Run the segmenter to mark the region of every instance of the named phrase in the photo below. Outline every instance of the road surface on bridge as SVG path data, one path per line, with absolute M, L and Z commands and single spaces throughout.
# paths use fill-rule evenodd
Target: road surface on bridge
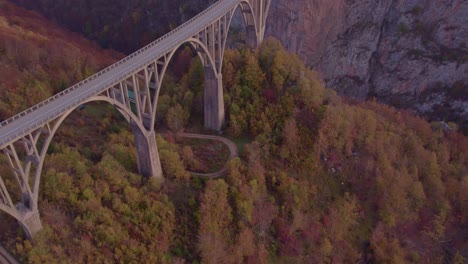
M 107 89 L 123 80 L 132 73 L 135 73 L 147 65 L 168 53 L 176 47 L 180 45 L 196 34 L 208 25 L 212 23 L 235 7 L 242 0 L 220 0 L 201 13 L 162 37 L 127 57 L 83 81 L 44 101 L 24 111 L 5 121 L 0 124 L 0 149 L 28 133 L 29 133 L 60 116 L 67 111 L 76 107 L 86 100 L 101 93 Z

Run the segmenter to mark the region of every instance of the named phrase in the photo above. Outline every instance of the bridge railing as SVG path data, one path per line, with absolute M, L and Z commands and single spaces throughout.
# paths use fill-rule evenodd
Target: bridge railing
M 15 115 L 0 123 L 0 128 L 5 126 L 27 115 L 69 93 L 74 91 L 84 85 L 90 82 L 104 74 L 127 62 L 137 56 L 153 47 L 179 31 L 197 19 L 205 15 L 221 3 L 224 0 L 220 0 L 213 4 L 203 11 L 181 25 L 156 40 L 119 61 L 109 66 L 95 74 L 89 77 L 43 101 Z M 110 85 L 118 80 L 111 80 L 110 83 L 106 83 L 102 89 L 97 90 L 91 94 L 87 94 L 80 97 L 75 100 L 74 103 L 65 108 L 62 112 L 57 112 L 48 116 L 49 120 L 56 117 L 66 111 L 79 104 L 90 97 L 97 95 Z M 25 133 L 33 127 L 39 126 L 47 121 L 37 121 L 31 125 L 18 131 L 15 134 L 3 139 L 1 143 L 5 143 L 19 135 Z M 119 81 L 120 81 L 128 76 L 128 74 L 120 76 Z

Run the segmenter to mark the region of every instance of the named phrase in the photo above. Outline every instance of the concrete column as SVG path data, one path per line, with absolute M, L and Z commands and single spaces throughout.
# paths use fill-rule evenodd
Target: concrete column
M 254 25 L 247 25 L 246 28 L 246 45 L 252 48 L 256 48 L 258 43 L 257 37 L 257 33 Z
M 217 130 L 219 131 L 224 123 L 225 118 L 224 105 L 223 91 L 222 78 L 222 74 L 216 74 L 211 66 L 205 66 L 204 69 L 205 77 L 204 100 L 204 126 L 207 128 Z
M 41 230 L 42 230 L 42 225 L 40 219 L 39 211 L 37 210 L 33 211 L 28 209 L 22 205 L 21 205 L 17 208 L 22 217 L 23 215 L 22 220 L 18 221 L 20 225 L 23 229 L 27 238 L 32 240 L 34 235 Z
M 155 135 L 154 131 L 146 133 L 140 129 L 137 125 L 132 124 L 131 126 L 134 133 L 135 142 L 137 157 L 138 169 L 140 173 L 145 177 L 155 177 L 159 179 L 163 179 L 162 171 L 158 152 Z
M 264 38 L 264 32 L 263 34 L 260 30 L 260 32 L 257 32 L 256 35 L 256 40 L 257 46 L 255 47 L 261 46 L 259 45 L 263 42 Z

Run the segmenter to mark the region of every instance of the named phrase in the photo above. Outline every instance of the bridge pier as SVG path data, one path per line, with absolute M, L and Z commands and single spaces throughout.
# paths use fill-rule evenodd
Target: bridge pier
M 204 69 L 205 80 L 204 95 L 204 126 L 207 128 L 220 131 L 225 119 L 224 104 L 223 91 L 222 78 L 222 74 L 217 74 L 211 66 L 205 66 Z
M 206 128 L 220 131 L 225 120 L 225 113 L 223 96 L 222 63 L 230 24 L 236 11 L 240 6 L 247 32 L 247 44 L 253 48 L 258 46 L 264 38 L 266 20 L 271 0 L 261 0 L 227 1 L 221 0 L 222 4 L 216 4 L 164 37 L 167 41 L 156 41 L 123 60 L 103 70 L 97 74 L 25 111 L 0 123 L 0 149 L 1 161 L 8 162 L 21 191 L 21 197 L 11 197 L 0 174 L 0 209 L 15 218 L 23 228 L 27 237 L 32 238 L 42 227 L 39 212 L 37 207 L 38 203 L 40 180 L 45 155 L 52 139 L 58 128 L 75 107 L 93 101 L 105 101 L 117 107 L 130 124 L 134 134 L 139 173 L 146 177 L 163 178 L 154 128 L 159 93 L 168 64 L 179 47 L 188 42 L 192 44 L 199 55 L 204 66 L 205 77 L 204 98 L 204 124 Z M 53 100 L 56 104 L 52 109 L 48 107 Z
M 145 177 L 154 177 L 158 179 L 163 179 L 162 171 L 156 141 L 155 133 L 156 132 L 152 131 L 146 134 L 136 125 L 132 124 L 131 126 L 134 134 L 136 150 L 137 158 L 138 169 L 140 173 Z
M 39 211 L 37 209 L 35 210 L 31 210 L 25 207 L 24 205 L 20 204 L 17 208 L 19 212 L 22 216 L 21 220 L 18 220 L 18 221 L 20 225 L 23 229 L 27 238 L 32 240 L 34 235 L 41 230 L 42 230 L 42 225 L 40 219 Z
M 254 25 L 250 25 L 246 26 L 246 43 L 248 47 L 252 48 L 256 48 L 258 43 L 257 34 L 256 29 Z

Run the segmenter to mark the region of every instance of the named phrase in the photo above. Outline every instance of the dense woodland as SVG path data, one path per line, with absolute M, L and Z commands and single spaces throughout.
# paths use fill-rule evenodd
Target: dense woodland
M 84 38 L 76 34 L 68 32 L 49 22 L 35 13 L 21 9 L 4 0 L 0 0 L 0 99 L 0 120 L 5 119 L 43 100 L 94 73 L 98 69 L 103 68 L 122 56 L 115 52 L 103 51 Z
M 177 135 L 156 138 L 166 180 L 143 179 L 137 172 L 133 136 L 124 120 L 109 105 L 93 104 L 72 114 L 59 131 L 46 159 L 42 179 L 39 205 L 44 229 L 33 243 L 25 239 L 21 229 L 10 216 L 0 212 L 0 242 L 20 259 L 29 263 L 354 263 L 464 263 L 468 249 L 468 138 L 454 131 L 425 121 L 408 113 L 372 101 L 361 103 L 337 96 L 332 90 L 325 89 L 316 74 L 292 54 L 287 53 L 276 39 L 268 39 L 257 50 L 243 49 L 226 51 L 223 69 L 226 115 L 225 134 L 239 144 L 241 156 L 229 162 L 227 176 L 213 180 L 193 177 L 186 171 L 194 166 L 192 150 L 177 143 Z M 0 1 L 0 32 L 10 32 L 0 36 L 0 60 L 2 67 L 11 68 L 15 75 L 1 76 L 0 113 L 3 118 L 63 88 L 62 82 L 69 84 L 91 73 L 112 60 L 111 56 L 98 56 L 100 52 L 80 40 L 70 39 L 59 30 L 50 32 L 30 29 L 36 24 L 42 28 L 44 21 L 29 22 L 24 17 L 15 22 L 15 8 Z M 158 102 L 157 128 L 200 130 L 203 113 L 203 68 L 189 47 L 181 50 L 173 61 Z M 9 42 L 14 47 L 29 45 L 28 51 L 47 51 L 42 57 L 57 60 L 29 60 L 23 65 Z M 20 95 L 33 90 L 39 92 L 32 102 Z M 47 39 L 63 39 L 55 51 Z M 7 176 L 8 166 L 0 159 L 0 171 Z M 70 67 L 62 72 L 57 69 L 62 65 Z M 45 93 L 39 87 L 48 87 Z
M 435 28 L 451 31 L 450 36 L 463 29 L 460 12 L 465 9 L 457 5 L 450 9 L 450 3 L 424 4 L 420 1 L 406 5 L 402 4 L 382 5 L 383 9 L 394 10 L 371 15 L 374 4 L 362 5 L 337 4 L 333 1 L 316 0 L 311 1 L 272 1 L 270 15 L 276 18 L 267 19 L 267 33 L 279 37 L 288 50 L 299 52 L 307 62 L 321 72 L 321 77 L 340 94 L 361 99 L 374 97 L 380 102 L 388 104 L 400 109 L 410 109 L 428 120 L 454 122 L 459 126 L 459 131 L 468 136 L 468 121 L 460 101 L 466 100 L 468 84 L 462 77 L 463 62 L 467 60 L 465 45 L 460 41 L 467 37 L 456 37 L 453 44 L 438 42 L 444 37 L 437 37 Z M 131 1 L 115 0 L 110 4 L 104 0 L 80 0 L 68 1 L 46 0 L 9 0 L 9 1 L 42 14 L 51 20 L 72 31 L 77 32 L 98 43 L 102 48 L 112 48 L 128 54 L 168 32 L 197 14 L 216 0 L 135 0 Z M 419 61 L 417 68 L 424 71 L 421 67 L 429 62 L 436 68 L 442 65 L 451 64 L 449 72 L 460 72 L 452 83 L 445 73 L 430 74 L 424 79 L 407 79 L 415 74 L 410 65 L 415 65 L 413 61 Z M 344 74 L 339 78 L 335 78 L 333 63 L 342 59 L 332 56 L 343 52 L 355 55 L 342 57 L 351 70 L 357 67 L 365 71 L 349 71 L 350 76 L 340 70 L 335 71 L 337 75 Z M 238 40 L 243 38 L 232 31 L 242 31 L 243 24 L 240 12 L 234 15 L 230 35 L 232 39 Z M 392 42 L 404 39 L 401 45 L 389 45 L 397 48 L 391 52 L 381 52 L 387 48 L 375 50 L 373 46 L 388 42 L 377 40 L 379 35 Z M 379 60 L 370 60 L 370 55 L 389 58 L 387 62 L 401 59 L 397 72 L 390 72 L 395 66 L 386 66 L 381 68 Z M 358 38 L 370 28 L 382 29 L 386 32 L 371 34 L 371 40 Z M 434 16 L 430 15 L 433 6 L 441 6 L 440 12 Z M 389 78 L 400 79 L 395 83 L 377 85 Z M 361 17 L 373 17 L 363 25 L 356 23 Z M 351 19 L 347 26 L 339 23 L 344 17 Z M 347 45 L 349 39 L 354 39 L 357 49 Z M 388 72 L 388 77 L 378 77 L 381 72 Z M 454 12 L 450 19 L 443 19 L 448 13 Z M 323 15 L 329 18 L 333 17 L 334 22 L 322 18 Z M 405 56 L 392 56 L 407 51 Z M 383 20 L 386 24 L 384 28 L 379 26 Z M 365 77 L 365 72 L 375 77 Z M 398 16 L 404 19 L 397 23 Z M 359 53 L 359 49 L 365 49 L 364 53 Z M 393 34 L 392 41 L 387 33 Z M 411 94 L 414 89 L 418 96 Z M 356 82 L 359 78 L 365 83 Z M 407 87 L 406 82 L 413 83 Z M 351 17 L 348 12 L 354 12 Z
M 14 3 L 29 9 L 36 10 L 48 18 L 62 25 L 72 31 L 81 33 L 88 38 L 98 42 L 102 47 L 115 49 L 127 53 L 131 53 L 173 29 L 197 14 L 210 5 L 216 0 L 173 0 L 169 1 L 161 0 L 114 0 L 110 3 L 106 0 L 80 0 L 68 1 L 46 0 L 8 0 Z

